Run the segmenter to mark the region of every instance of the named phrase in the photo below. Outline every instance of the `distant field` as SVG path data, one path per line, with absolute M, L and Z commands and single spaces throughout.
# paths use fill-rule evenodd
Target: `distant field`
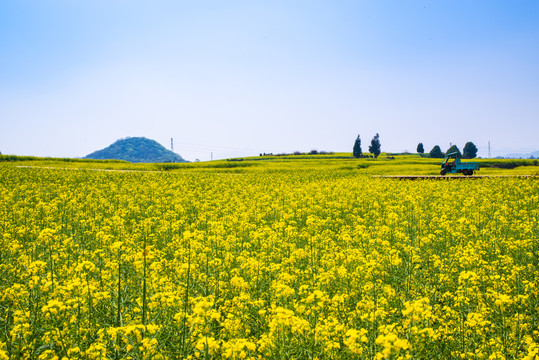
M 483 178 L 472 181 L 404 181 L 374 177 L 370 175 L 439 174 L 439 160 L 410 155 L 357 160 L 346 154 L 250 158 L 186 164 L 142 164 L 64 159 L 10 158 L 0 164 L 0 359 L 319 359 L 535 359 L 539 352 L 539 182 L 537 178 Z M 539 175 L 536 160 L 481 160 L 480 175 Z
M 255 170 L 260 171 L 289 170 L 326 170 L 349 171 L 360 174 L 377 175 L 439 175 L 441 159 L 433 159 L 416 155 L 393 155 L 382 153 L 377 159 L 369 158 L 355 159 L 348 153 L 336 153 L 329 155 L 313 155 L 263 156 L 229 159 L 205 162 L 148 164 L 134 163 L 116 160 L 88 160 L 68 158 L 64 159 L 23 157 L 0 155 L 0 162 L 9 163 L 21 166 L 91 169 L 167 171 L 190 170 L 211 170 L 241 172 Z M 476 175 L 522 175 L 539 175 L 539 160 L 513 159 L 474 159 L 465 161 L 480 162 L 481 168 Z

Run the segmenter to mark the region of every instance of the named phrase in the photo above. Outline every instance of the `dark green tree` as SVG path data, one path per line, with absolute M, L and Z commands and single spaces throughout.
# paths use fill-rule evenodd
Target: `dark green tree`
M 361 143 L 360 135 L 358 135 L 354 143 L 353 150 L 353 155 L 356 159 L 357 158 L 361 157 L 362 154 Z
M 381 152 L 381 144 L 379 139 L 379 135 L 377 132 L 376 134 L 371 141 L 371 145 L 369 147 L 369 152 L 373 154 L 375 158 L 377 158 Z
M 442 152 L 440 147 L 437 145 L 435 145 L 431 150 L 429 154 L 430 157 L 433 158 L 442 158 L 444 157 L 444 153 Z
M 462 154 L 458 147 L 456 145 L 452 145 L 448 150 L 447 148 L 446 154 L 453 153 L 453 152 L 457 152 L 458 153 L 457 157 L 462 158 Z
M 467 142 L 464 147 L 463 150 L 463 158 L 468 159 L 476 158 L 478 149 L 477 148 L 473 142 Z
M 417 146 L 417 153 L 422 154 L 424 154 L 424 148 L 423 143 L 420 142 Z

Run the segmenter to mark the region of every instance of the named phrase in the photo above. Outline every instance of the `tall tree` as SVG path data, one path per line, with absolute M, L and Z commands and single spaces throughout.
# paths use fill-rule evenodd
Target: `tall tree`
M 422 154 L 424 154 L 424 148 L 423 143 L 420 142 L 417 146 L 417 153 Z
M 442 152 L 440 147 L 437 145 L 435 145 L 431 150 L 429 153 L 429 156 L 432 158 L 442 158 L 444 157 L 444 153 Z
M 460 150 L 456 145 L 452 145 L 448 150 L 447 148 L 446 154 L 453 153 L 453 152 L 457 152 L 457 157 L 461 158 L 462 156 L 462 154 Z
M 375 155 L 373 156 L 376 158 L 377 158 L 381 152 L 381 146 L 378 133 L 376 133 L 376 134 L 371 141 L 371 145 L 369 147 L 369 152 Z
M 463 150 L 463 158 L 468 159 L 476 158 L 478 149 L 477 148 L 473 142 L 467 142 L 464 147 Z
M 353 156 L 356 158 L 362 157 L 360 156 L 362 155 L 361 142 L 360 136 L 359 133 L 354 143 L 353 150 Z

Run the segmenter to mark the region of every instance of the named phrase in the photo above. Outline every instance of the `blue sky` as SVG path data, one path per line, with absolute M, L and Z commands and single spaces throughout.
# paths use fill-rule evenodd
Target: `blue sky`
M 492 155 L 539 150 L 539 1 L 343 1 L 131 1 L 5 0 L 0 3 L 0 151 L 4 154 L 68 157 L 81 157 L 126 136 L 147 136 L 168 147 L 174 137 L 174 150 L 188 160 L 232 157 L 285 152 L 318 150 L 351 152 L 356 135 L 360 134 L 365 152 L 374 134 L 379 133 L 383 152 L 414 151 L 420 141 L 428 152 L 435 144 L 446 150 L 452 142 L 462 149 L 467 140 L 477 144 L 480 156 L 487 156 L 487 143 L 491 141 Z

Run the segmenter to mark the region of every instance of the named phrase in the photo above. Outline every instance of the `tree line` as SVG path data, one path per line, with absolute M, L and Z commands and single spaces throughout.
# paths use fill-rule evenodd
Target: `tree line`
M 467 142 L 464 146 L 462 153 L 456 145 L 452 145 L 447 149 L 445 153 L 441 150 L 440 146 L 435 145 L 428 154 L 429 157 L 434 158 L 443 158 L 447 154 L 453 153 L 457 153 L 457 157 L 467 159 L 471 159 L 477 157 L 478 150 L 476 146 L 473 142 Z M 422 143 L 419 143 L 416 150 L 420 155 L 424 155 L 424 148 Z
M 377 158 L 381 152 L 381 145 L 378 132 L 376 134 L 371 141 L 371 143 L 369 146 L 369 153 L 373 154 L 375 158 Z M 362 152 L 360 135 L 358 134 L 353 147 L 353 156 L 357 158 L 364 157 Z
M 428 154 L 429 157 L 434 158 L 443 158 L 447 154 L 456 152 L 458 157 L 466 159 L 476 158 L 478 149 L 473 142 L 467 142 L 464 147 L 462 153 L 456 145 L 452 145 L 444 154 L 439 145 L 435 145 Z M 379 135 L 377 132 L 371 141 L 371 142 L 368 148 L 370 154 L 377 158 L 381 152 L 381 144 Z M 365 157 L 362 152 L 360 135 L 358 135 L 354 143 L 352 154 L 355 158 Z M 425 155 L 424 145 L 420 142 L 417 146 L 416 150 L 421 156 Z

